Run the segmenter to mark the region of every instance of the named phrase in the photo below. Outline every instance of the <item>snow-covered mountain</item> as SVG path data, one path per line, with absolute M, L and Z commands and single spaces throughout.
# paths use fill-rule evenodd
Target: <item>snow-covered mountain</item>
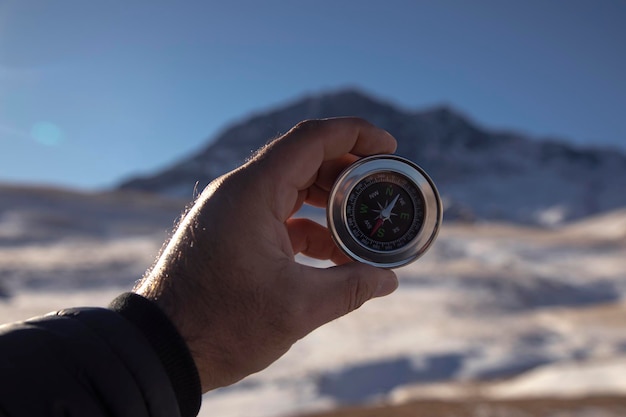
M 354 89 L 303 98 L 279 108 L 260 113 L 227 128 L 199 152 L 153 175 L 128 180 L 121 185 L 121 189 L 133 189 L 189 197 L 197 185 L 199 190 L 213 179 L 238 166 L 257 149 L 304 119 L 344 116 L 360 116 L 391 132 L 399 142 L 397 153 L 416 162 L 430 173 L 443 195 L 448 218 L 486 219 L 545 224 L 556 224 L 626 206 L 626 154 L 616 149 L 580 148 L 562 141 L 532 139 L 519 134 L 484 129 L 449 107 L 440 107 L 422 111 L 409 111 L 375 99 Z

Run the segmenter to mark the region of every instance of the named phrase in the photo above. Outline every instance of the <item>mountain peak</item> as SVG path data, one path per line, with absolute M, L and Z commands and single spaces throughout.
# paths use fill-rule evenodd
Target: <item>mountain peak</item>
M 347 116 L 353 116 L 365 118 L 373 122 L 372 119 L 381 114 L 403 113 L 403 111 L 391 103 L 367 93 L 359 88 L 353 87 L 306 95 L 292 102 L 263 114 L 265 116 L 284 118 L 289 118 L 292 125 L 305 118 L 321 118 Z M 292 119 L 289 115 L 295 115 L 299 120 Z
M 367 101 L 371 102 L 375 101 L 370 94 L 367 93 L 363 90 L 357 87 L 347 87 L 339 89 L 323 92 L 313 95 L 312 97 L 324 101 Z
M 302 120 L 344 116 L 361 117 L 393 134 L 398 141 L 397 153 L 414 161 L 424 168 L 436 182 L 450 209 L 446 213 L 449 218 L 456 216 L 537 223 L 555 223 L 626 206 L 626 190 L 621 179 L 626 177 L 626 156 L 618 152 L 599 152 L 591 149 L 578 151 L 566 143 L 555 145 L 534 140 L 512 133 L 498 133 L 481 128 L 447 104 L 422 111 L 409 111 L 374 97 L 357 88 L 347 88 L 303 97 L 283 106 L 259 113 L 229 127 L 194 155 L 153 176 L 129 180 L 120 187 L 170 194 L 192 196 L 194 187 L 201 189 L 215 178 L 237 167 L 268 141 L 284 133 Z
M 377 98 L 356 87 L 347 88 L 326 92 L 312 96 L 312 100 L 316 100 L 321 103 L 339 106 L 339 105 L 352 108 L 356 106 L 372 106 L 376 107 L 381 106 L 387 106 L 392 107 L 392 105 L 379 98 Z

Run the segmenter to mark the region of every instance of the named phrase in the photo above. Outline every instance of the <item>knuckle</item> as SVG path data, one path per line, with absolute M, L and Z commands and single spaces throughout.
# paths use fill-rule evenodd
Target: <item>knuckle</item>
M 308 119 L 299 122 L 293 127 L 289 133 L 293 134 L 296 133 L 305 133 L 319 129 L 323 123 L 323 120 L 317 119 Z
M 365 302 L 371 298 L 372 292 L 367 280 L 362 279 L 357 275 L 353 274 L 348 278 L 346 287 L 347 309 L 346 314 L 361 307 Z

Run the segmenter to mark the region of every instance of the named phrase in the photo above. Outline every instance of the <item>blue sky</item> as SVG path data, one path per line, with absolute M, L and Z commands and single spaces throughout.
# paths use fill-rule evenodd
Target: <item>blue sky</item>
M 626 2 L 619 0 L 538 0 L 326 1 L 192 1 L 0 0 L 0 182 L 41 183 L 88 189 L 112 186 L 127 176 L 155 171 L 198 149 L 225 126 L 265 108 L 285 103 L 306 94 L 352 85 L 411 110 L 449 103 L 485 127 L 513 129 L 536 137 L 555 136 L 586 145 L 611 145 L 626 149 Z

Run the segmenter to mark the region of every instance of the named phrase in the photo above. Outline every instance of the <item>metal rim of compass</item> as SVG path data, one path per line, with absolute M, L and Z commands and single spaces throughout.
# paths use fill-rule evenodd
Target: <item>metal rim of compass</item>
M 379 267 L 390 268 L 396 268 L 410 263 L 418 259 L 429 249 L 436 238 L 442 222 L 443 212 L 442 203 L 438 192 L 432 180 L 421 167 L 409 160 L 395 155 L 375 155 L 368 157 L 362 158 L 345 169 L 338 177 L 330 192 L 327 213 L 327 222 L 333 239 L 343 252 L 356 261 Z M 378 251 L 366 247 L 353 238 L 348 226 L 347 215 L 347 206 L 349 197 L 356 185 L 367 177 L 380 172 L 390 172 L 399 174 L 412 181 L 421 194 L 424 204 L 424 218 L 419 231 L 413 239 L 403 247 L 389 251 Z

